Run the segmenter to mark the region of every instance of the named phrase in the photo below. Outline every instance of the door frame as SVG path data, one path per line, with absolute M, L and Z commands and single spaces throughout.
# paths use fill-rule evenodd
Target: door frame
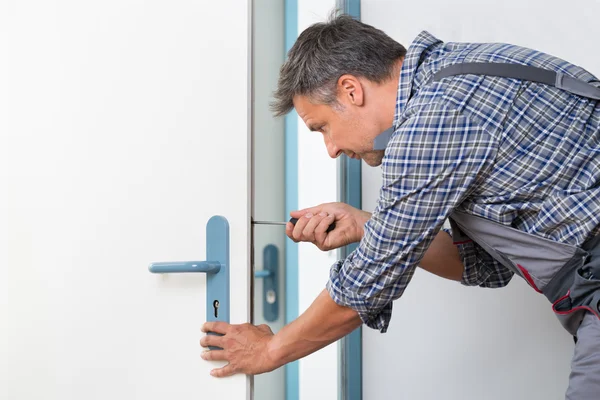
M 340 400 L 362 400 L 362 326 L 358 328 L 340 340 L 339 346 L 338 391 Z M 338 161 L 338 197 L 340 201 L 358 209 L 362 209 L 362 180 L 361 173 L 362 161 L 349 158 L 344 154 Z M 343 13 L 360 20 L 360 0 L 336 0 L 336 7 Z M 359 244 L 355 243 L 339 249 L 339 258 L 346 258 Z
M 338 396 L 340 400 L 362 400 L 362 328 L 360 327 L 339 341 L 338 352 Z M 298 209 L 298 118 L 297 113 L 293 110 L 285 116 L 285 204 L 286 214 Z M 360 160 L 354 160 L 342 155 L 338 162 L 338 200 L 357 208 L 361 208 L 362 187 L 361 172 L 362 165 Z M 298 257 L 298 246 L 287 238 L 285 249 L 285 325 L 289 324 L 299 316 Z M 285 55 L 290 50 L 299 35 L 298 28 L 298 0 L 284 0 L 285 48 Z M 299 362 L 295 361 L 285 366 L 285 386 L 286 400 L 299 400 Z M 336 0 L 336 10 L 360 20 L 360 0 Z M 352 244 L 339 249 L 338 256 L 344 258 L 356 248 L 357 244 Z
M 285 124 L 284 128 L 285 140 L 285 161 L 284 165 L 285 207 L 286 215 L 298 208 L 298 115 L 293 109 L 291 112 L 285 115 Z M 298 247 L 291 239 L 287 238 L 285 243 L 285 325 L 289 324 L 299 316 L 298 253 Z M 291 49 L 298 36 L 298 0 L 284 0 L 284 37 L 285 48 L 283 49 L 285 54 Z M 299 362 L 295 361 L 285 365 L 285 388 L 286 400 L 299 400 Z

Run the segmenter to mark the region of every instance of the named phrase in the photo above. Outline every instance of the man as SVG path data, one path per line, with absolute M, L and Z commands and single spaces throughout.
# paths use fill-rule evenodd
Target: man
M 495 288 L 505 286 L 516 273 L 549 299 L 563 326 L 577 338 L 567 399 L 597 399 L 600 392 L 600 323 L 598 305 L 600 298 L 600 196 L 600 82 L 586 70 L 538 51 L 506 44 L 445 43 L 423 31 L 407 50 L 376 28 L 343 16 L 309 27 L 300 35 L 281 71 L 273 108 L 278 116 L 294 108 L 310 130 L 321 133 L 331 158 L 345 154 L 382 168 L 383 183 L 376 209 L 372 215 L 337 202 L 291 213 L 300 220 L 286 228 L 287 235 L 297 241 L 308 241 L 325 250 L 360 241 L 357 250 L 333 266 L 325 289 L 302 315 L 275 335 L 265 326 L 207 323 L 202 330 L 220 332 L 225 336 L 203 336 L 200 344 L 220 346 L 225 350 L 203 352 L 204 360 L 229 360 L 229 365 L 212 372 L 216 376 L 265 373 L 320 349 L 364 324 L 385 333 L 390 319 L 393 301 L 402 295 L 417 266 L 464 284 Z M 326 229 L 334 220 L 337 228 L 327 234 Z M 446 220 L 451 222 L 452 230 L 442 228 Z M 514 69 L 515 64 L 537 68 Z

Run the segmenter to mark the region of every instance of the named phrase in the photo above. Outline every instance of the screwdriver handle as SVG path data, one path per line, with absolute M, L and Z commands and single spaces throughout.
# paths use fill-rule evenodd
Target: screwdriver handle
M 326 233 L 328 233 L 332 231 L 336 226 L 335 222 L 334 222 L 330 224 L 326 231 Z M 288 221 L 291 222 L 294 226 L 298 220 L 297 218 L 292 218 Z

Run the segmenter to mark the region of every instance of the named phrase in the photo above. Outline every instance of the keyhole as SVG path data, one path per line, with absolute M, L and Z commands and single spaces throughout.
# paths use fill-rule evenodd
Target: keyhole
M 218 312 L 219 302 L 220 301 L 216 300 L 213 302 L 214 312 L 215 318 L 218 318 Z

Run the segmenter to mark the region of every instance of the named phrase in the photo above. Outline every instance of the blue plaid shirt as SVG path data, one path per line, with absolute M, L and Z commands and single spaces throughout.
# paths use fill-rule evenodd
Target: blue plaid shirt
M 530 49 L 502 43 L 445 43 L 423 31 L 410 46 L 401 69 L 394 122 L 394 133 L 387 147 L 382 164 L 383 181 L 376 209 L 365 227 L 365 234 L 356 250 L 331 268 L 327 289 L 335 303 L 356 309 L 366 326 L 386 332 L 392 312 L 392 302 L 403 294 L 426 250 L 451 213 L 457 209 L 552 240 L 578 245 L 591 235 L 598 233 L 600 217 L 600 109 L 598 102 L 575 96 L 550 86 L 514 79 L 474 75 L 461 75 L 430 83 L 433 74 L 443 67 L 460 62 L 510 62 L 551 69 L 600 86 L 600 82 L 587 71 L 558 58 Z M 513 274 L 474 243 L 457 244 L 465 269 L 462 284 L 488 287 L 503 287 L 511 280 Z

